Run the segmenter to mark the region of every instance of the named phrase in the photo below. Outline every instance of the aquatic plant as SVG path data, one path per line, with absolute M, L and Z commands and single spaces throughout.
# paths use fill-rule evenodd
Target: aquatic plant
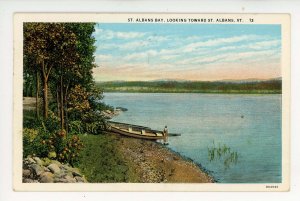
M 232 151 L 230 147 L 225 144 L 221 145 L 220 142 L 216 148 L 215 144 L 213 140 L 213 145 L 212 147 L 208 147 L 208 158 L 210 162 L 217 160 L 222 161 L 226 170 L 227 169 L 233 164 L 236 164 L 238 161 L 239 156 L 237 151 Z

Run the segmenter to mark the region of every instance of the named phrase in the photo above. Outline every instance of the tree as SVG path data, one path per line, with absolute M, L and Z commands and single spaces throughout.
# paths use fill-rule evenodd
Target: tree
M 60 23 L 24 23 L 24 55 L 34 60 L 36 64 L 34 68 L 37 74 L 37 79 L 39 73 L 41 74 L 43 86 L 43 108 L 44 118 L 48 118 L 48 83 L 50 74 L 55 62 L 54 62 L 58 55 L 58 51 L 62 48 L 58 45 L 62 42 L 63 28 Z
M 68 129 L 68 112 L 71 112 L 71 118 L 79 118 L 73 115 L 78 105 L 74 104 L 76 100 L 72 94 L 81 93 L 85 94 L 81 104 L 86 104 L 88 107 L 81 112 L 86 113 L 97 115 L 97 110 L 103 106 L 97 107 L 97 100 L 103 98 L 101 91 L 95 90 L 95 85 L 92 74 L 92 69 L 96 66 L 94 60 L 94 53 L 96 49 L 94 45 L 95 41 L 93 35 L 95 23 L 24 23 L 24 63 L 30 59 L 27 66 L 31 76 L 35 73 L 36 79 L 36 97 L 38 100 L 39 84 L 39 77 L 42 84 L 43 110 L 44 118 L 47 119 L 48 113 L 49 98 L 48 93 L 50 92 L 56 104 L 57 114 L 60 118 L 60 124 L 61 130 Z M 90 124 L 93 119 L 87 118 Z M 90 117 L 92 115 L 84 115 Z
M 56 76 L 56 81 L 54 82 L 56 86 L 60 85 L 60 89 L 56 89 L 56 98 L 58 106 L 60 112 L 61 122 L 61 128 L 63 129 L 68 126 L 63 125 L 68 123 L 68 106 L 73 107 L 68 102 L 69 95 L 70 90 L 79 85 L 88 90 L 94 85 L 92 74 L 92 70 L 95 66 L 94 61 L 94 56 L 95 48 L 94 44 L 95 40 L 92 35 L 94 31 L 94 23 L 65 23 L 64 26 L 66 30 L 65 32 L 67 37 L 64 41 L 68 41 L 67 45 L 63 52 L 60 53 L 60 58 L 56 61 L 58 61 L 60 68 L 58 74 L 61 76 Z M 75 35 L 75 47 L 73 41 L 69 41 Z M 51 88 L 55 91 L 55 86 Z

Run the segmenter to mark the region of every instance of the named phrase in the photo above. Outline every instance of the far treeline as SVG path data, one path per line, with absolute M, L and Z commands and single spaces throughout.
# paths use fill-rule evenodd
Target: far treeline
M 282 93 L 282 81 L 279 79 L 272 79 L 274 80 L 258 81 L 246 81 L 248 80 L 238 82 L 236 81 L 215 81 L 211 82 L 207 81 L 120 81 L 102 82 L 98 82 L 95 84 L 105 92 L 130 92 L 153 93 L 229 93 L 262 94 L 278 94 Z

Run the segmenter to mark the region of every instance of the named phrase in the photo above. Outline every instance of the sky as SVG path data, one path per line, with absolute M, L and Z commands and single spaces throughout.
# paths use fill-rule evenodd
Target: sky
M 281 25 L 257 25 L 235 24 L 233 25 L 225 24 L 156 24 L 106 23 L 96 24 L 96 29 L 94 36 L 96 40 L 96 48 L 95 60 L 98 67 L 94 69 L 94 77 L 96 81 L 107 81 L 122 80 L 127 81 L 174 80 L 192 80 L 203 81 L 226 80 L 257 79 L 267 79 L 281 77 Z

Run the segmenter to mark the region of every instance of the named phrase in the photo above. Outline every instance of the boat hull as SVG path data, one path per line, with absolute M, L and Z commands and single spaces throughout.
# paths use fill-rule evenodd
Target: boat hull
M 155 135 L 155 133 L 153 133 L 153 136 L 147 135 L 140 133 L 142 134 L 131 133 L 133 132 L 126 131 L 122 129 L 116 128 L 118 127 L 111 126 L 110 131 L 111 132 L 117 133 L 123 135 L 136 138 L 152 140 L 156 140 L 165 139 L 165 136 Z

